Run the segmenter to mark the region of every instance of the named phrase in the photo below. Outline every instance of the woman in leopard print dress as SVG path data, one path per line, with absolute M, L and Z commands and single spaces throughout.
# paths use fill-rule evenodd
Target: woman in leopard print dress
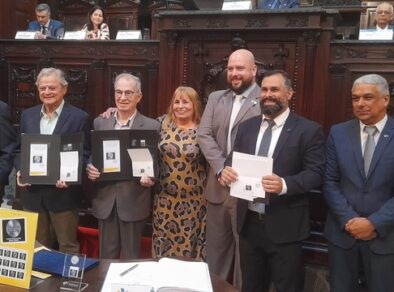
M 197 129 L 202 113 L 201 105 L 197 92 L 191 87 L 178 87 L 174 92 L 167 115 L 161 118 L 161 134 L 159 143 L 160 161 L 160 189 L 155 195 L 153 211 L 153 222 L 152 253 L 153 257 L 180 256 L 202 260 L 206 258 L 205 243 L 206 206 L 203 194 L 206 181 L 205 160 L 197 142 Z

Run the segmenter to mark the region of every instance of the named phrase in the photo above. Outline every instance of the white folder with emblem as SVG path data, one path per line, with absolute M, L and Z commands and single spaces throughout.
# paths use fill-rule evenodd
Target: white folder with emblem
M 268 175 L 272 175 L 273 167 L 273 159 L 269 157 L 258 156 L 233 151 L 232 168 L 236 170 L 238 174 L 238 180 L 230 185 L 230 194 L 231 196 L 247 200 L 252 201 L 256 198 L 265 198 L 265 192 L 262 186 L 261 180 L 263 176 Z

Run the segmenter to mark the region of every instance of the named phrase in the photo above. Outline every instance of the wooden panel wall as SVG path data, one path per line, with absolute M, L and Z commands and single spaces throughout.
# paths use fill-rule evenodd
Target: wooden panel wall
M 286 70 L 294 83 L 295 94 L 291 104 L 291 109 L 323 124 L 325 111 L 324 106 L 324 93 L 326 89 L 328 75 L 329 45 L 332 38 L 335 12 L 314 8 L 313 9 L 278 11 L 272 14 L 266 11 L 222 12 L 213 11 L 209 12 L 165 12 L 159 13 L 158 18 L 160 37 L 160 67 L 159 88 L 162 98 L 158 102 L 158 112 L 163 112 L 166 107 L 174 89 L 181 84 L 187 84 L 196 88 L 204 101 L 209 93 L 226 84 L 217 80 L 212 80 L 211 70 L 223 70 L 227 59 L 231 52 L 239 48 L 249 48 L 255 55 L 256 59 L 268 68 L 280 68 Z
M 382 75 L 388 80 L 391 91 L 391 100 L 390 104 L 393 108 L 394 84 L 394 56 L 393 41 L 334 41 L 331 45 L 329 72 L 329 86 L 327 89 L 325 101 L 326 113 L 326 119 L 324 123 L 327 132 L 332 124 L 352 119 L 351 88 L 354 80 L 362 75 L 374 73 Z
M 36 0 L 17 0 L 19 1 L 11 0 L 0 0 L 0 38 L 5 39 L 10 38 L 10 39 L 14 38 L 16 31 L 26 29 L 29 21 L 34 19 L 34 8 L 37 2 Z
M 8 82 L 0 82 L 0 98 L 10 104 L 14 122 L 18 123 L 21 110 L 39 103 L 36 89 L 34 83 L 37 75 L 42 67 L 56 67 L 65 71 L 69 86 L 66 100 L 85 110 L 94 117 L 110 106 L 114 106 L 113 95 L 113 83 L 117 73 L 128 72 L 140 77 L 144 96 L 139 106 L 140 112 L 155 118 L 157 113 L 156 103 L 158 76 L 158 41 L 126 42 L 104 41 L 87 42 L 69 41 L 10 41 L 0 41 L 0 77 Z

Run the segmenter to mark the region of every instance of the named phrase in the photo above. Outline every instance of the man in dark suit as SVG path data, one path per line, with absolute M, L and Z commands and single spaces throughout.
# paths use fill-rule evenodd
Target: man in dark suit
M 51 13 L 49 5 L 45 3 L 42 3 L 37 5 L 35 10 L 36 14 L 37 21 L 31 21 L 28 26 L 27 31 L 36 31 L 36 39 L 62 39 L 64 34 L 64 26 L 62 22 L 56 20 L 50 19 Z
M 127 180 L 129 181 L 97 182 L 97 192 L 92 200 L 92 209 L 93 215 L 99 220 L 100 242 L 100 258 L 117 258 L 120 256 L 125 259 L 135 259 L 139 257 L 140 251 L 140 242 L 146 219 L 149 217 L 151 209 L 151 202 L 150 187 L 155 183 L 149 178 L 141 178 L 141 181 Z M 158 121 L 149 118 L 139 113 L 136 107 L 142 98 L 141 85 L 139 78 L 130 74 L 124 73 L 118 75 L 114 83 L 116 111 L 113 115 L 108 118 L 99 117 L 94 120 L 94 130 L 146 129 L 159 131 L 160 125 Z M 88 177 L 94 182 L 100 175 L 99 170 L 91 164 L 88 164 L 87 171 Z
M 207 260 L 210 270 L 226 280 L 233 280 L 233 284 L 239 289 L 241 285 L 241 275 L 239 263 L 238 235 L 236 231 L 236 199 L 229 196 L 229 189 L 219 184 L 217 177 L 223 168 L 227 156 L 230 152 L 240 123 L 249 118 L 260 114 L 260 107 L 258 106 L 260 89 L 255 82 L 256 68 L 254 56 L 250 51 L 243 49 L 234 52 L 230 55 L 227 67 L 227 81 L 229 89 L 213 92 L 209 97 L 198 131 L 198 141 L 204 155 L 210 166 L 205 194 L 207 201 L 207 221 L 206 234 Z
M 394 283 L 394 150 L 394 120 L 386 114 L 390 99 L 388 82 L 381 75 L 372 74 L 362 76 L 354 81 L 352 89 L 352 103 L 355 119 L 333 126 L 330 132 L 327 142 L 327 158 L 323 192 L 329 209 L 325 227 L 325 235 L 329 241 L 329 257 L 331 291 L 350 292 L 357 291 L 360 268 L 363 269 L 369 292 L 388 291 L 393 291 Z
M 309 214 L 308 199 L 305 193 L 320 186 L 322 181 L 324 162 L 324 135 L 320 125 L 295 114 L 289 111 L 289 102 L 293 94 L 290 81 L 284 71 L 277 70 L 266 73 L 261 85 L 261 98 L 260 103 L 262 115 L 250 119 L 242 123 L 239 127 L 233 150 L 254 155 L 273 157 L 273 174 L 262 177 L 261 182 L 266 194 L 266 204 L 259 202 L 249 202 L 245 200 L 238 200 L 237 213 L 237 225 L 240 238 L 240 253 L 243 284 L 242 292 L 261 292 L 266 290 L 268 285 L 268 273 L 278 292 L 299 292 L 303 291 L 304 272 L 302 258 L 301 241 L 309 236 Z M 230 166 L 226 166 L 219 177 L 220 182 L 225 186 L 237 180 L 237 171 Z M 260 153 L 261 148 L 266 148 L 265 154 Z M 271 133 L 268 141 L 265 133 Z
M 8 184 L 8 178 L 13 166 L 13 155 L 16 139 L 15 130 L 12 124 L 9 109 L 7 104 L 1 101 L 0 102 L 0 205 L 4 194 L 4 186 Z
M 79 186 L 70 186 L 63 181 L 57 181 L 56 185 L 30 185 L 21 183 L 19 167 L 19 153 L 17 153 L 16 161 L 17 177 L 17 183 L 20 188 L 20 192 L 22 205 L 25 210 L 33 211 L 39 213 L 36 239 L 41 243 L 49 247 L 53 247 L 54 239 L 57 239 L 60 251 L 66 252 L 79 253 L 79 245 L 76 237 L 78 221 L 78 211 L 81 191 Z M 67 91 L 67 83 L 64 74 L 61 70 L 53 68 L 45 68 L 38 74 L 36 84 L 42 105 L 38 105 L 27 109 L 22 112 L 20 123 L 20 133 L 43 134 L 43 135 L 60 134 L 85 133 L 84 146 L 84 164 L 86 165 L 90 155 L 90 132 L 91 126 L 90 119 L 87 113 L 65 102 L 64 97 Z M 20 142 L 17 151 L 20 152 Z

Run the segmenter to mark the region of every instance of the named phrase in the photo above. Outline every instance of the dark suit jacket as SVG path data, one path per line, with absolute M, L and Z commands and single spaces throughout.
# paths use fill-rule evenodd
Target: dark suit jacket
M 121 220 L 126 222 L 139 221 L 148 217 L 151 209 L 151 188 L 141 186 L 139 181 L 131 180 L 127 181 L 105 182 L 97 182 L 97 192 L 92 200 L 92 212 L 95 217 L 101 219 L 106 219 L 110 214 L 115 204 L 118 215 Z M 150 129 L 159 131 L 160 126 L 159 122 L 143 115 L 138 112 L 137 113 L 134 120 L 131 129 Z M 113 130 L 115 125 L 115 117 L 113 116 L 107 120 L 101 117 L 96 118 L 94 122 L 94 130 Z M 158 173 L 158 166 L 156 165 L 156 169 Z
M 375 252 L 381 254 L 394 253 L 394 133 L 394 120 L 389 117 L 377 143 L 371 163 L 368 177 L 365 176 L 360 137 L 360 125 L 358 120 L 353 120 L 333 126 L 327 141 L 327 158 L 324 182 L 324 193 L 329 209 L 325 227 L 325 235 L 330 242 L 342 248 L 350 248 L 355 242 L 354 238 L 344 231 L 344 227 L 347 221 L 354 217 L 367 217 L 377 229 L 378 237 L 371 242 L 370 248 Z
M 54 186 L 40 185 L 33 185 L 33 186 L 22 188 L 20 192 L 23 207 L 32 211 L 39 211 L 43 204 L 48 211 L 60 212 L 77 208 L 79 205 L 81 193 L 80 186 L 71 185 L 67 188 L 59 189 Z M 54 130 L 52 134 L 80 133 L 84 133 L 84 165 L 87 164 L 90 154 L 90 138 L 91 122 L 88 114 L 85 112 L 67 103 L 65 103 Z M 27 109 L 22 112 L 20 123 L 20 133 L 25 133 L 40 134 L 40 114 L 42 106 L 41 104 Z M 20 141 L 17 148 L 16 169 L 20 170 Z
M 15 130 L 12 124 L 9 110 L 8 105 L 1 101 L 0 102 L 0 185 L 4 185 L 8 184 L 8 176 L 12 169 L 13 165 L 13 154 L 16 143 L 16 135 Z
M 56 20 L 50 19 L 49 26 L 48 25 L 47 39 L 56 39 L 63 38 L 64 34 L 64 26 L 62 22 Z M 38 21 L 30 21 L 27 30 L 30 31 L 41 31 L 41 26 Z
M 324 135 L 320 125 L 295 114 L 291 112 L 284 125 L 273 154 L 273 173 L 283 178 L 287 185 L 287 193 L 279 196 L 271 193 L 269 203 L 266 207 L 265 214 L 267 236 L 275 243 L 283 243 L 303 240 L 309 236 L 309 203 L 305 193 L 320 186 L 322 182 L 324 163 Z M 234 147 L 234 151 L 251 154 L 255 154 L 256 143 L 260 127 L 263 118 L 259 116 L 250 119 L 242 123 L 239 127 Z M 237 228 L 239 233 L 242 229 L 248 208 L 248 201 L 244 200 L 238 200 L 237 213 Z

